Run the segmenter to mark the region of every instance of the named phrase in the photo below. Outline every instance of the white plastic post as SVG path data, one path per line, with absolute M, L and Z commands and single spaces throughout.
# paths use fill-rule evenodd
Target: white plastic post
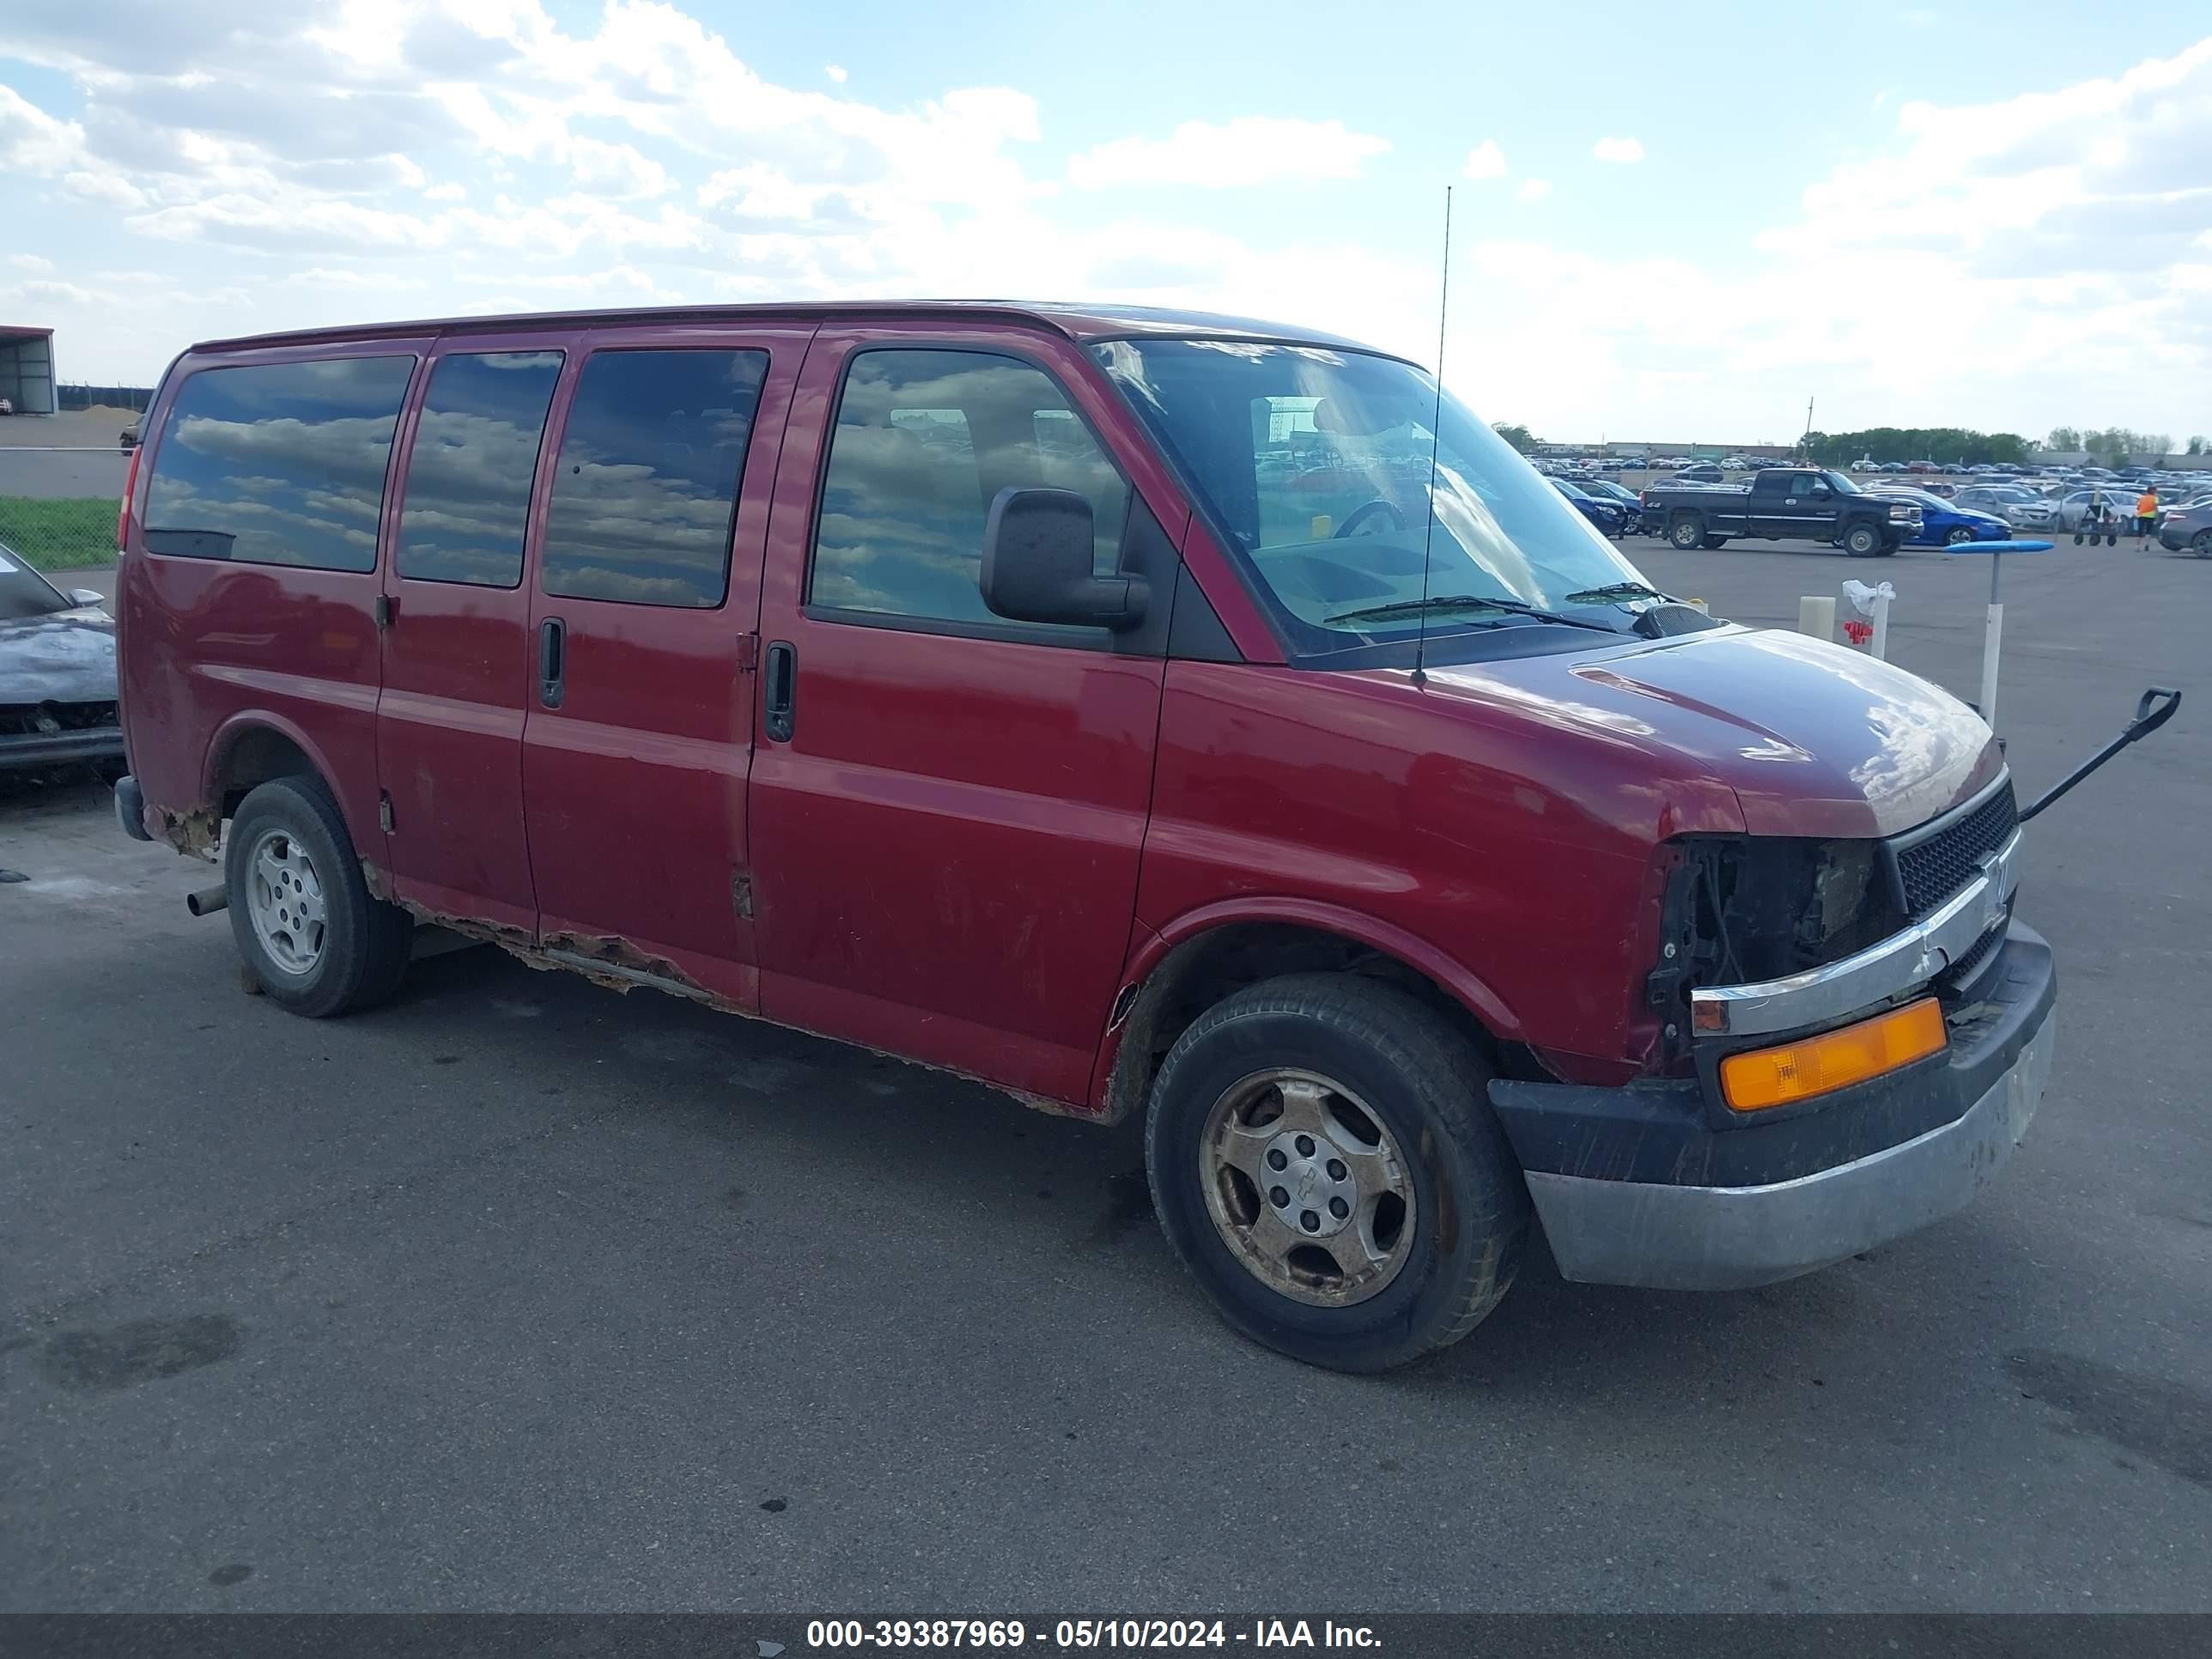
M 1875 659 L 1886 660 L 1887 638 L 1889 619 L 1890 599 L 1886 595 L 1878 593 L 1875 599 L 1872 620 L 1873 630 L 1870 644 L 1871 653 Z
M 1999 599 L 2002 556 L 1991 553 L 1991 582 L 1985 624 L 1984 649 L 1979 713 L 1985 724 L 1995 729 L 2003 609 Z
M 1995 727 L 2003 607 L 2001 603 L 1991 603 L 1987 607 L 1984 658 L 1979 707 L 1980 716 L 1991 728 Z
M 1821 640 L 1832 641 L 1835 631 L 1836 599 L 1831 596 L 1807 595 L 1801 597 L 1798 631 Z

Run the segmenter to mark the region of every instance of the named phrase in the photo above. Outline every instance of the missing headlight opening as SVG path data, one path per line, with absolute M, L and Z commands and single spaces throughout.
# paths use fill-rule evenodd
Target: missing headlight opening
M 1907 924 L 1890 885 L 1879 841 L 1761 837 L 1687 837 L 1670 844 L 1677 862 L 1667 877 L 1662 915 L 1662 963 L 1647 981 L 1647 1000 L 1674 1031 L 1665 1048 L 1669 1060 L 1686 1057 L 1692 1027 L 1687 994 L 1695 986 L 1768 981 L 1839 961 L 1893 934 Z

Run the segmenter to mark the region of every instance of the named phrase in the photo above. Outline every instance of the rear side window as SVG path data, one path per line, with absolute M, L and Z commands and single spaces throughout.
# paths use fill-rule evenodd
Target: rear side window
M 529 506 L 544 424 L 563 359 L 558 351 L 453 355 L 436 361 L 408 459 L 396 560 L 398 574 L 405 579 L 512 588 L 520 586 Z
M 1000 623 L 982 604 L 979 583 L 983 533 L 991 500 L 1008 486 L 1065 488 L 1086 496 L 1093 510 L 1095 568 L 1105 574 L 1116 568 L 1130 489 L 1051 377 L 1030 364 L 1002 356 L 953 350 L 874 349 L 854 356 L 841 400 L 826 468 L 809 598 L 817 605 L 932 620 Z
M 204 369 L 186 379 L 167 416 L 149 483 L 143 538 L 149 553 L 357 572 L 373 570 L 392 439 L 415 360 L 411 356 L 386 356 Z
M 667 606 L 713 608 L 725 598 L 734 506 L 768 356 L 756 349 L 605 350 L 586 360 L 568 413 L 550 502 L 541 561 L 542 586 L 548 594 Z

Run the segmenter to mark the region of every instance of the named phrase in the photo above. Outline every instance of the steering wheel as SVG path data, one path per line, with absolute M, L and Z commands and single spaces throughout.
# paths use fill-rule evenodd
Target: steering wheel
M 1405 515 L 1395 503 L 1385 498 L 1378 497 L 1369 501 L 1351 513 L 1334 532 L 1333 538 L 1344 538 L 1360 532 L 1359 526 L 1371 516 L 1387 514 L 1392 521 L 1390 528 L 1401 532 L 1407 528 Z

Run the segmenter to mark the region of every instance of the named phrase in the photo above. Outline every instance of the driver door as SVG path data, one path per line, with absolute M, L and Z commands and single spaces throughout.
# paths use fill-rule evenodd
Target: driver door
M 1172 573 L 1173 547 L 1101 437 L 1112 416 L 1068 345 L 1024 331 L 979 325 L 916 336 L 892 328 L 822 330 L 809 349 L 779 473 L 762 609 L 763 708 L 748 798 L 763 1012 L 772 1019 L 915 1057 L 1057 1100 L 1081 1100 L 1133 926 L 1139 860 L 1149 810 L 1163 676 L 1167 591 L 1155 598 L 1157 624 L 1117 637 L 1102 629 L 1010 623 L 986 611 L 978 587 L 983 528 L 991 498 L 1007 485 L 1071 488 L 1088 498 L 1108 568 L 1156 538 Z

